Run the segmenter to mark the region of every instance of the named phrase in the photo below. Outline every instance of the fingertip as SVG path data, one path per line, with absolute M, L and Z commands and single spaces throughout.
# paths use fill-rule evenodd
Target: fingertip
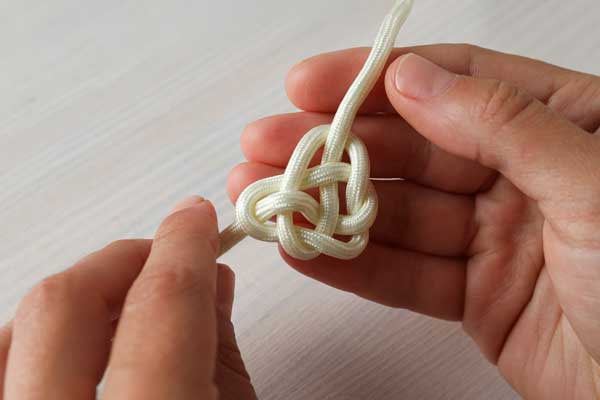
M 282 157 L 289 157 L 292 139 L 289 133 L 294 131 L 295 126 L 293 124 L 296 119 L 293 114 L 283 114 L 260 119 L 249 124 L 242 133 L 241 142 L 242 151 L 247 160 L 272 164 L 276 164 L 282 162 Z
M 218 252 L 219 245 L 218 230 L 218 223 L 216 210 L 211 202 L 199 196 L 192 196 L 179 203 L 169 215 L 161 224 L 156 233 L 154 243 L 161 241 L 166 238 L 181 238 L 189 236 L 200 237 L 206 238 L 215 252 Z
M 213 218 L 214 222 L 218 222 L 218 218 L 216 210 L 213 203 L 210 201 L 205 199 L 205 201 L 200 205 L 208 212 L 209 216 Z
M 393 106 L 395 106 L 395 103 L 401 95 L 397 88 L 397 83 L 398 71 L 401 65 L 412 53 L 408 53 L 400 56 L 393 61 L 389 66 L 386 71 L 384 80 L 386 93 Z
M 409 53 L 400 57 L 393 63 L 388 72 L 389 73 L 390 85 L 387 91 L 392 91 L 401 96 L 417 100 L 429 100 L 440 96 L 448 91 L 458 79 L 458 75 L 438 65 L 423 57 L 413 53 Z
M 248 161 L 266 164 L 279 167 L 285 167 L 298 143 L 305 134 L 317 126 L 331 123 L 333 116 L 325 113 L 300 112 L 265 117 L 248 125 L 242 134 L 241 145 L 243 153 Z M 320 153 L 316 153 L 315 160 L 320 157 Z
M 246 169 L 247 163 L 243 163 L 234 167 L 230 172 L 227 178 L 226 185 L 226 190 L 231 201 L 235 204 L 239 196 L 248 183 L 248 180 L 245 178 L 246 174 Z
M 208 200 L 200 196 L 192 196 L 179 204 L 179 209 L 173 212 L 187 211 L 188 210 L 191 212 L 198 211 L 204 214 L 209 216 L 212 221 L 210 222 L 217 222 L 217 215 L 216 210 L 213 204 Z
M 199 204 L 205 201 L 204 197 L 199 196 L 195 195 L 186 198 L 177 203 L 172 209 L 171 214 L 173 214 L 177 212 L 185 209 Z
M 362 68 L 370 52 L 370 48 L 352 48 L 344 50 L 321 54 L 307 59 L 296 65 L 289 71 L 286 81 L 286 91 L 291 102 L 301 110 L 316 112 L 335 112 L 347 91 Z M 362 106 L 360 112 L 365 113 L 394 112 L 386 98 L 382 80 L 379 80 Z
M 264 119 L 259 119 L 248 124 L 244 129 L 241 135 L 240 142 L 242 152 L 246 158 L 246 159 L 251 160 L 255 159 L 257 156 L 257 151 L 264 145 L 264 141 L 262 137 L 263 127 L 264 123 Z
M 312 57 L 302 61 L 291 68 L 286 76 L 285 85 L 286 94 L 291 102 L 300 109 L 305 110 L 308 105 L 306 100 L 311 98 L 309 81 L 311 81 L 313 64 L 314 64 L 313 59 L 316 57 Z
M 283 169 L 271 166 L 266 164 L 254 162 L 246 162 L 238 165 L 231 170 L 227 180 L 227 191 L 230 198 L 234 203 L 245 188 L 252 183 L 264 178 L 281 174 Z
M 286 78 L 286 91 L 289 99 L 295 106 L 304 111 L 321 112 L 330 112 L 336 109 L 343 97 L 348 87 L 362 66 L 355 62 L 355 49 L 350 49 L 322 54 L 308 58 L 291 68 Z

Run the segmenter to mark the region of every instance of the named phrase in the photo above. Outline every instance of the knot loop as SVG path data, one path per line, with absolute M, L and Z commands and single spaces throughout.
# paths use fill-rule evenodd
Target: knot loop
M 316 152 L 324 145 L 329 133 L 330 125 L 315 127 L 301 139 L 292 156 L 284 174 L 256 182 L 245 189 L 237 201 L 236 210 L 237 223 L 245 233 L 254 238 L 264 241 L 279 242 L 290 256 L 304 260 L 311 259 L 321 254 L 343 259 L 354 258 L 362 252 L 368 243 L 369 229 L 377 216 L 377 197 L 373 186 L 369 179 L 369 159 L 365 145 L 355 135 L 350 135 L 345 147 L 346 152 L 350 159 L 350 164 L 339 162 L 329 162 L 309 169 L 308 167 Z M 346 195 L 347 215 L 339 215 L 338 186 L 340 182 L 347 184 Z M 321 198 L 321 204 L 303 191 L 319 187 L 322 195 L 326 189 L 332 188 L 335 195 L 327 199 Z M 311 224 L 316 225 L 314 229 L 294 226 L 293 213 L 301 213 Z M 346 242 L 333 238 L 333 234 L 351 237 L 350 241 Z M 269 221 L 273 216 L 277 217 L 276 224 Z
M 360 107 L 376 83 L 392 50 L 394 41 L 412 6 L 413 0 L 397 0 L 381 27 L 370 55 L 362 69 L 341 103 L 331 125 L 325 125 L 314 128 L 301 139 L 293 153 L 284 174 L 259 181 L 247 187 L 238 199 L 236 207 L 236 222 L 225 229 L 221 234 L 221 255 L 248 235 L 262 241 L 279 242 L 288 254 L 296 259 L 309 260 L 323 254 L 341 259 L 353 259 L 363 252 L 369 241 L 369 230 L 376 218 L 378 209 L 377 195 L 370 179 L 370 164 L 366 147 L 358 137 L 351 133 L 351 128 Z M 346 183 L 346 214 L 340 216 L 339 191 L 338 183 Z M 301 213 L 315 228 L 310 228 L 294 225 L 294 213 Z M 320 166 L 309 168 L 310 162 L 320 148 L 324 148 Z M 319 202 L 304 191 L 319 188 Z M 344 152 L 348 155 L 350 163 L 341 162 Z M 349 237 L 348 241 L 338 240 L 334 235 Z M 276 216 L 275 222 L 270 220 Z

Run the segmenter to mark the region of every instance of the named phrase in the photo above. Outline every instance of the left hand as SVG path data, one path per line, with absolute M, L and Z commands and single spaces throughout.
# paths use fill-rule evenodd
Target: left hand
M 360 111 L 352 128 L 369 149 L 373 176 L 386 179 L 374 181 L 380 200 L 379 214 L 371 231 L 371 241 L 362 255 L 349 262 L 322 256 L 310 261 L 296 260 L 281 251 L 286 262 L 302 273 L 327 284 L 389 306 L 406 308 L 434 317 L 459 320 L 481 350 L 525 399 L 589 399 L 600 394 L 600 109 L 600 77 L 558 67 L 526 58 L 471 46 L 442 44 L 394 50 L 388 67 Z M 371 50 L 353 49 L 314 57 L 296 66 L 288 75 L 287 88 L 290 100 L 305 112 L 270 117 L 250 124 L 242 138 L 242 148 L 249 162 L 236 168 L 229 177 L 229 193 L 234 200 L 251 181 L 282 173 L 299 139 L 314 126 L 330 123 L 338 106 Z
M 96 398 L 96 387 L 106 371 L 103 399 L 171 399 L 176 400 L 199 399 L 257 399 L 238 349 L 230 320 L 233 302 L 235 276 L 229 268 L 215 263 L 219 245 L 216 214 L 210 203 L 196 196 L 181 203 L 161 225 L 154 240 L 134 240 L 118 241 L 99 251 L 88 256 L 66 271 L 46 279 L 32 290 L 21 303 L 11 324 L 0 330 L 0 400 L 33 399 L 55 400 L 70 399 L 92 400 Z

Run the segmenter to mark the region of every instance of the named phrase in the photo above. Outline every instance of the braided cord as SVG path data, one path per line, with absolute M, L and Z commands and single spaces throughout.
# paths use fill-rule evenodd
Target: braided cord
M 351 129 L 359 109 L 382 74 L 400 29 L 408 17 L 414 0 L 396 0 L 395 5 L 382 24 L 369 57 L 340 104 L 331 125 L 318 126 L 307 133 L 300 141 L 290 159 L 284 174 L 258 181 L 247 187 L 238 198 L 236 206 L 236 221 L 221 232 L 221 256 L 247 236 L 263 241 L 278 242 L 290 256 L 303 260 L 310 260 L 322 254 L 341 259 L 351 259 L 360 255 L 369 242 L 369 230 L 377 217 L 378 204 L 376 192 L 370 180 L 370 163 L 366 147 L 359 138 L 352 133 Z M 338 183 L 346 183 L 346 197 L 347 215 L 340 215 Z M 300 213 L 313 225 L 313 229 L 298 226 L 294 224 L 294 213 Z M 316 152 L 324 146 L 321 164 L 312 168 L 308 166 Z M 319 188 L 320 203 L 304 191 L 313 188 Z M 341 162 L 344 152 L 349 155 L 350 164 Z M 337 240 L 334 235 L 350 237 L 349 241 Z M 276 223 L 269 221 L 276 215 Z

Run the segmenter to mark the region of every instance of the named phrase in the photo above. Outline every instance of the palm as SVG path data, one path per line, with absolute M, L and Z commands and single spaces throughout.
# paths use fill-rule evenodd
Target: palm
M 509 382 L 525 391 L 526 398 L 578 398 L 576 392 L 589 393 L 591 378 L 585 383 L 586 371 L 574 372 L 569 360 L 586 360 L 590 368 L 587 379 L 599 371 L 593 369 L 593 361 L 580 342 L 563 313 L 545 265 L 543 249 L 554 245 L 551 240 L 544 242 L 543 229 L 545 222 L 537 205 L 521 193 L 504 178 L 499 178 L 490 190 L 477 196 L 477 214 L 481 216 L 481 227 L 468 250 L 470 257 L 467 267 L 467 278 L 465 310 L 463 322 L 465 328 L 479 344 L 484 354 L 494 361 L 498 361 L 499 367 Z
M 504 178 L 499 178 L 490 190 L 477 196 L 477 213 L 481 218 L 480 229 L 468 250 L 470 257 L 467 267 L 467 278 L 465 308 L 463 324 L 479 345 L 486 356 L 498 363 L 508 380 L 519 386 L 526 382 L 531 393 L 547 390 L 551 393 L 562 393 L 574 383 L 555 380 L 556 376 L 567 376 L 567 364 L 551 359 L 558 356 L 551 340 L 557 333 L 567 327 L 544 264 L 543 250 L 544 246 L 542 233 L 544 220 L 537 206 Z M 573 342 L 566 349 L 581 348 Z M 568 358 L 579 356 L 570 353 Z M 569 336 L 568 341 L 577 340 Z

